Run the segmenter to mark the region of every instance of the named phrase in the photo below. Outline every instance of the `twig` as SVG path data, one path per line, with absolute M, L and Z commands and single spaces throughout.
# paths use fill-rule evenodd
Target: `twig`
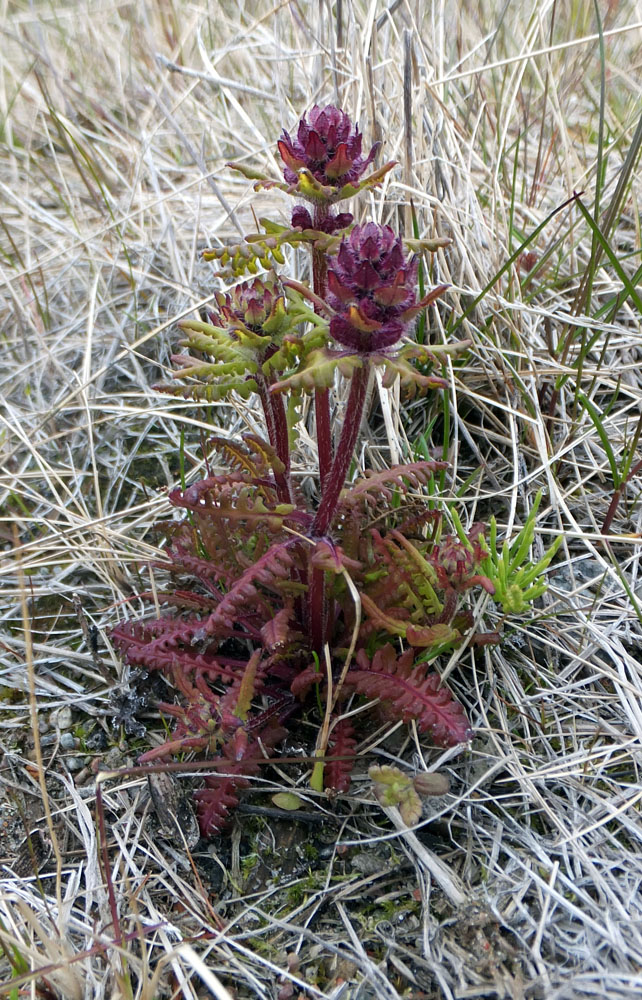
M 155 57 L 158 63 L 172 72 L 176 72 L 182 75 L 199 79 L 219 88 L 236 90 L 272 102 L 278 102 L 278 97 L 270 92 L 249 86 L 233 79 L 222 77 L 180 65 L 168 59 L 160 53 L 156 53 Z

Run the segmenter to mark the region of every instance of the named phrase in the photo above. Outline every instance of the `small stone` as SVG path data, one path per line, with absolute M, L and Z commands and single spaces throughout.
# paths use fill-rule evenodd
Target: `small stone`
M 388 869 L 387 861 L 383 861 L 381 857 L 373 853 L 362 852 L 351 858 L 351 866 L 366 876 L 378 874 Z
M 72 711 L 69 706 L 65 706 L 52 712 L 50 716 L 50 723 L 55 727 L 61 730 L 67 730 L 71 728 L 72 724 Z
M 103 769 L 108 770 L 122 768 L 125 764 L 125 757 L 119 747 L 111 747 L 103 757 L 102 764 Z
M 100 752 L 106 750 L 108 743 L 108 737 L 102 729 L 97 729 L 87 737 L 85 743 L 88 750 L 96 752 Z
M 85 762 L 83 758 L 79 757 L 72 756 L 67 758 L 65 762 L 67 767 L 71 771 L 79 771 L 85 766 Z
M 70 732 L 66 732 L 61 735 L 60 740 L 60 745 L 62 748 L 67 750 L 72 749 L 76 749 L 79 745 L 79 740 Z

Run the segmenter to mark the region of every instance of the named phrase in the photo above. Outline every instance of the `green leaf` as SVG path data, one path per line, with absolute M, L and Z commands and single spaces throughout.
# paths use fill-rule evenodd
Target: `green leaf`
M 363 361 L 359 356 L 337 357 L 329 354 L 322 349 L 311 351 L 306 360 L 305 366 L 287 377 L 271 386 L 271 392 L 289 392 L 293 390 L 311 393 L 318 389 L 324 389 L 331 388 L 334 384 L 335 375 L 338 369 L 346 377 L 350 377 L 355 370 L 362 367 Z
M 395 358 L 382 355 L 373 355 L 371 359 L 374 364 L 382 365 L 385 370 L 382 380 L 382 385 L 387 389 L 399 378 L 402 386 L 410 391 L 410 396 L 418 391 L 423 392 L 430 390 L 447 388 L 447 382 L 441 377 L 434 375 L 424 375 L 400 356 Z
M 288 811 L 296 811 L 304 804 L 302 799 L 296 794 L 292 792 L 280 792 L 273 795 L 271 800 L 277 808 Z
M 576 391 L 577 398 L 588 414 L 594 427 L 606 454 L 610 469 L 614 488 L 618 489 L 621 483 L 619 471 L 614 451 L 608 434 L 604 426 L 600 413 L 591 401 L 590 401 L 578 387 Z
M 500 552 L 497 548 L 497 526 L 495 518 L 491 518 L 488 544 L 481 539 L 481 543 L 486 549 L 488 554 L 481 563 L 482 572 L 489 578 L 495 588 L 494 600 L 506 614 L 521 614 L 527 611 L 530 605 L 545 593 L 547 586 L 545 581 L 542 577 L 558 550 L 563 540 L 563 535 L 557 536 L 543 557 L 534 564 L 528 557 L 534 538 L 536 517 L 542 498 L 541 489 L 536 496 L 525 523 L 512 543 L 504 541 Z
M 226 165 L 231 169 L 240 173 L 249 180 L 254 180 L 269 181 L 270 179 L 264 174 L 244 164 L 236 162 L 228 162 Z
M 247 663 L 239 689 L 237 700 L 234 713 L 241 721 L 246 722 L 255 690 L 256 676 L 256 672 L 261 656 L 261 650 L 257 649 L 252 655 Z
M 251 394 L 257 392 L 257 384 L 253 379 L 241 377 L 234 379 L 220 379 L 210 384 L 196 383 L 185 386 L 178 384 L 161 383 L 154 386 L 154 390 L 167 394 L 201 403 L 208 403 L 217 402 L 228 398 L 233 391 L 244 399 L 248 399 Z
M 334 196 L 333 201 L 338 201 L 353 197 L 362 191 L 376 187 L 382 181 L 386 174 L 396 166 L 396 161 L 389 161 L 355 185 L 349 183 L 343 186 Z

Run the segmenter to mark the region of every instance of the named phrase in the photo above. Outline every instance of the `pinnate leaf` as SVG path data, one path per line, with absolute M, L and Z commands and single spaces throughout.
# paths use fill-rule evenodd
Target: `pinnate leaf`
M 266 553 L 244 572 L 225 595 L 216 609 L 204 623 L 205 633 L 214 634 L 221 625 L 233 627 L 239 614 L 244 612 L 256 599 L 259 585 L 277 592 L 279 585 L 289 582 L 289 573 L 294 564 L 292 553 L 292 542 L 281 542 L 271 546 Z
M 306 359 L 304 366 L 295 372 L 271 386 L 271 392 L 300 391 L 311 393 L 319 389 L 331 388 L 334 384 L 336 372 L 340 371 L 345 377 L 350 377 L 354 370 L 361 367 L 363 363 L 362 359 L 355 355 L 345 356 L 333 355 L 322 349 L 318 349 L 310 352 Z
M 356 666 L 348 672 L 346 683 L 359 693 L 371 698 L 379 698 L 384 702 L 391 717 L 407 722 L 414 719 L 420 731 L 430 731 L 436 744 L 444 746 L 452 746 L 470 739 L 472 732 L 461 705 L 456 702 L 447 688 L 441 686 L 439 674 L 427 672 L 427 663 L 414 663 L 415 651 L 409 650 L 399 656 L 392 644 L 387 644 L 370 659 L 365 650 L 360 650 L 356 659 Z
M 354 756 L 356 744 L 352 722 L 348 719 L 340 719 L 332 730 L 328 746 L 328 756 L 338 758 L 327 762 L 324 771 L 324 783 L 326 788 L 343 793 L 347 793 L 350 787 L 351 773 L 354 763 Z M 342 757 L 348 759 L 337 759 Z
M 436 472 L 448 468 L 448 463 L 436 460 L 425 460 L 395 466 L 376 472 L 369 472 L 352 486 L 344 491 L 342 499 L 349 500 L 362 497 L 367 498 L 372 497 L 376 499 L 382 498 L 390 502 L 396 490 L 407 492 L 427 484 Z

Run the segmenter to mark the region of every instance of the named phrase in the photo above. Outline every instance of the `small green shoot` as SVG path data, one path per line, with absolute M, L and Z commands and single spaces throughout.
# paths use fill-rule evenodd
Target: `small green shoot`
M 495 588 L 494 600 L 506 614 L 521 614 L 527 611 L 532 603 L 545 593 L 547 586 L 543 576 L 562 543 L 563 535 L 558 536 L 543 557 L 534 564 L 528 557 L 534 538 L 536 518 L 543 491 L 539 491 L 524 525 L 513 542 L 504 541 L 501 551 L 497 549 L 497 525 L 495 517 L 491 517 L 488 541 L 480 539 L 481 545 L 488 548 L 488 554 L 481 564 L 481 570 L 491 581 Z
M 409 827 L 417 824 L 421 818 L 422 812 L 421 801 L 413 785 L 412 779 L 397 767 L 388 765 L 370 766 L 368 773 L 373 782 L 373 789 L 375 796 L 381 805 L 385 807 L 398 807 L 403 822 Z

